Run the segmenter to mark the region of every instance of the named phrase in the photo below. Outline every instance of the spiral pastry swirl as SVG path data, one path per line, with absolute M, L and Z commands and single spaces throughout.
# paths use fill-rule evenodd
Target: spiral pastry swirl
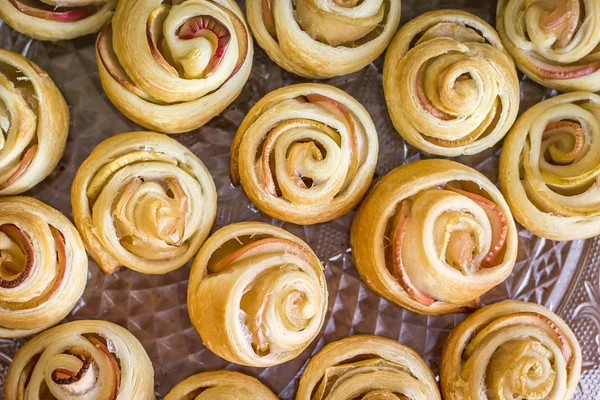
M 537 236 L 555 240 L 571 240 L 588 238 L 600 234 L 600 186 L 597 181 L 600 175 L 600 97 L 592 93 L 577 92 L 559 96 L 535 105 L 521 116 L 507 137 L 501 154 L 499 175 L 501 188 L 517 220 Z
M 505 280 L 512 270 L 516 261 L 518 240 L 517 231 L 508 206 L 499 191 L 485 176 L 466 166 L 448 160 L 423 160 L 404 165 L 392 171 L 378 183 L 366 198 L 357 211 L 351 230 L 351 245 L 357 268 L 366 284 L 381 296 L 407 309 L 422 314 L 431 315 L 460 312 L 478 307 L 480 296 Z
M 497 17 L 497 28 L 503 43 L 515 59 L 519 68 L 531 79 L 545 86 L 562 91 L 600 91 L 600 52 L 598 48 L 600 41 L 600 4 L 594 0 L 500 0 L 498 4 Z
M 107 95 L 116 107 L 131 120 L 147 128 L 167 133 L 178 133 L 196 129 L 224 110 L 240 93 L 250 74 L 253 54 L 253 42 L 240 9 L 234 0 L 183 0 L 171 3 L 160 0 L 121 0 L 118 4 L 112 23 L 106 26 L 98 37 L 96 45 L 96 55 L 102 84 Z
M 110 21 L 118 0 L 0 0 L 0 18 L 17 31 L 38 40 L 46 40 L 51 41 L 72 39 L 89 34 L 98 32 L 106 22 Z
M 248 22 L 258 43 L 277 64 L 288 71 L 307 78 L 318 79 L 339 76 L 358 71 L 368 65 L 384 52 L 400 22 L 401 0 L 247 0 L 246 7 Z
M 353 98 L 344 92 L 331 86 L 318 84 L 298 84 L 279 89 L 267 95 L 252 108 L 238 129 L 231 150 L 231 177 L 234 185 L 242 184 L 250 200 L 263 212 L 278 219 L 304 225 L 329 221 L 347 213 L 360 201 L 371 183 L 377 160 L 378 142 L 376 129 L 367 111 Z
M 74 220 L 91 255 L 106 273 L 113 273 L 120 265 L 146 274 L 163 274 L 179 268 L 194 256 L 208 235 L 215 219 L 217 198 L 216 189 L 210 174 L 202 162 L 187 148 L 167 136 L 152 132 L 131 132 L 113 136 L 98 145 L 80 167 L 74 179 L 71 194 Z
M 563 320 L 545 307 L 536 304 L 512 300 L 508 300 L 482 308 L 469 317 L 453 330 L 448 338 L 443 350 L 440 370 L 442 391 L 444 398 L 460 400 L 480 400 L 484 399 L 497 400 L 524 398 L 528 399 L 565 400 L 573 396 L 580 376 L 582 361 L 581 349 L 574 334 Z
M 25 337 L 41 331 L 57 323 L 71 311 L 83 293 L 87 280 L 88 262 L 83 243 L 77 231 L 68 219 L 54 209 L 30 197 L 0 197 L 0 337 L 5 338 Z
M 219 230 L 208 239 L 199 252 L 192 267 L 188 291 L 188 308 L 191 320 L 208 348 L 224 359 L 241 365 L 263 367 L 277 365 L 295 358 L 311 343 L 322 327 L 327 309 L 327 288 L 322 265 L 312 250 L 300 239 L 284 230 L 265 223 L 245 222 L 229 225 Z
M 30 340 L 18 351 L 9 368 L 4 387 L 4 400 L 52 398 L 59 400 L 90 400 L 103 399 L 126 400 L 154 400 L 154 374 L 151 362 L 142 345 L 132 334 L 122 327 L 106 321 L 82 320 L 60 325 L 46 331 Z
M 442 400 L 434 376 L 429 368 L 415 351 L 393 340 L 373 335 L 355 335 L 326 345 L 319 353 L 310 360 L 301 378 L 296 400 Z
M 52 80 L 40 67 L 21 55 L 0 48 L 0 195 L 10 195 L 19 194 L 33 187 L 49 175 L 58 163 L 64 151 L 69 128 L 69 110 L 64 99 Z
M 507 133 L 517 116 L 520 99 L 519 83 L 514 63 L 504 49 L 498 35 L 491 26 L 474 15 L 460 10 L 440 10 L 427 13 L 411 21 L 400 29 L 387 51 L 384 69 L 384 93 L 393 124 L 406 141 L 420 150 L 433 154 L 445 156 L 455 156 L 478 153 L 496 144 Z
M 185 400 L 189 399 L 200 400 L 277 400 L 278 398 L 265 386 L 261 382 L 254 378 L 238 372 L 223 370 L 200 373 L 192 376 L 177 384 L 167 395 L 164 400 Z

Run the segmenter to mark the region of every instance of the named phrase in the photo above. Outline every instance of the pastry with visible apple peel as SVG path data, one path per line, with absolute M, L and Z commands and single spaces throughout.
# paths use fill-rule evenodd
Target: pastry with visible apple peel
M 68 219 L 55 209 L 31 197 L 0 197 L 0 338 L 12 338 L 29 336 L 48 328 L 62 320 L 74 307 L 83 293 L 87 280 L 88 262 L 83 243 L 76 229 Z
M 0 0 L 0 18 L 15 30 L 38 40 L 46 40 L 51 41 L 72 39 L 89 34 L 98 32 L 112 17 L 118 0 Z
M 297 237 L 280 228 L 262 222 L 243 222 L 229 225 L 217 231 L 207 240 L 198 253 L 192 267 L 188 290 L 188 307 L 190 318 L 206 346 L 217 355 L 231 362 L 245 366 L 266 367 L 277 365 L 296 358 L 315 338 L 321 329 L 327 311 L 328 293 L 322 264 L 307 244 Z
M 590 238 L 600 234 L 600 109 L 600 96 L 587 92 L 572 92 L 538 103 L 521 115 L 507 136 L 500 156 L 499 177 L 501 189 L 516 219 L 535 235 L 552 240 L 573 240 Z
M 9 367 L 4 386 L 4 399 L 16 399 L 51 398 L 59 400 L 68 399 L 120 399 L 154 400 L 154 373 L 151 361 L 142 345 L 135 336 L 124 328 L 111 322 L 96 320 L 79 320 L 54 327 L 29 340 L 17 353 Z
M 48 74 L 33 62 L 19 54 L 0 48 L 0 195 L 13 195 L 25 192 L 46 178 L 58 164 L 63 154 L 69 130 L 69 109 L 62 95 Z
M 498 3 L 496 25 L 504 45 L 513 56 L 519 68 L 531 79 L 542 85 L 565 92 L 582 90 L 591 92 L 600 90 L 600 53 L 598 45 L 600 44 L 600 4 L 594 0 L 500 0 Z
M 187 400 L 192 398 L 202 400 L 279 400 L 268 388 L 255 378 L 246 375 L 239 372 L 224 370 L 203 372 L 189 377 L 178 383 L 166 396 L 163 400 Z
M 263 212 L 278 219 L 304 225 L 329 221 L 345 214 L 357 205 L 369 187 L 373 177 L 378 155 L 378 141 L 376 129 L 367 111 L 353 98 L 346 93 L 332 86 L 320 84 L 298 84 L 275 90 L 259 101 L 250 111 L 238 129 L 231 150 L 231 181 L 236 186 L 241 183 L 250 200 Z
M 75 224 L 79 229 L 88 251 L 105 273 L 111 273 L 122 266 L 147 274 L 163 274 L 181 267 L 193 257 L 209 234 L 216 216 L 217 197 L 216 190 L 212 177 L 200 159 L 184 146 L 168 136 L 152 132 L 130 132 L 114 136 L 100 143 L 80 167 L 74 179 L 71 192 L 71 199 Z
M 351 230 L 352 251 L 359 273 L 370 288 L 386 299 L 412 311 L 426 315 L 434 315 L 463 312 L 479 307 L 479 297 L 504 281 L 512 271 L 517 257 L 518 235 L 510 210 L 499 190 L 483 175 L 471 168 L 448 160 L 423 160 L 404 165 L 392 171 L 377 183 L 358 209 Z
M 521 301 L 507 300 L 483 308 L 467 318 L 450 333 L 443 350 L 440 369 L 442 393 L 444 398 L 460 400 L 475 399 L 571 399 L 577 388 L 582 366 L 582 353 L 574 333 L 562 319 L 551 311 L 540 305 Z
M 410 348 L 398 342 L 384 337 L 369 335 L 354 335 L 328 344 L 310 360 L 300 379 L 296 400 L 442 400 L 436 380 L 432 372 L 420 356 Z
M 307 78 L 322 79 L 349 74 L 364 68 L 384 52 L 400 22 L 401 0 L 247 0 L 246 7 L 248 22 L 257 41 L 273 61 L 288 71 Z
M 510 56 L 504 49 L 498 35 L 491 26 L 473 14 L 459 10 L 438 10 L 426 13 L 409 22 L 399 30 L 387 51 L 384 69 L 384 93 L 390 115 L 395 128 L 408 143 L 421 150 L 432 154 L 450 157 L 475 154 L 492 147 L 504 137 L 517 117 L 520 100 L 519 82 L 516 69 Z
M 96 57 L 102 85 L 108 97 L 118 109 L 130 119 L 146 128 L 166 133 L 181 133 L 199 128 L 221 112 L 237 98 L 250 74 L 253 54 L 253 41 L 241 11 L 234 0 L 186 0 L 170 3 L 157 3 L 151 0 L 121 0 L 118 4 L 114 18 L 101 32 L 96 43 Z

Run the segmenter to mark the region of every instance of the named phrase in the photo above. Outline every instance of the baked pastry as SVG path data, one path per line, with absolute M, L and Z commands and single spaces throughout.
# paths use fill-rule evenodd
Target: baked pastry
M 301 378 L 296 400 L 352 400 L 356 399 L 373 400 L 377 399 L 388 400 L 441 400 L 440 393 L 434 376 L 429 368 L 416 352 L 396 341 L 378 336 L 366 335 L 355 335 L 326 345 L 308 364 Z
M 571 240 L 589 238 L 600 234 L 600 186 L 597 181 L 600 174 L 600 97 L 591 93 L 578 92 L 559 96 L 535 105 L 521 116 L 507 137 L 500 158 L 499 176 L 501 188 L 517 220 L 535 235 L 554 240 Z
M 519 68 L 531 79 L 545 86 L 562 91 L 574 91 L 578 90 L 593 91 L 600 91 L 600 63 L 598 59 L 600 53 L 597 47 L 600 43 L 600 10 L 596 1 L 558 0 L 532 1 L 513 0 L 499 0 L 497 11 L 497 28 L 503 43 L 515 59 Z
M 351 246 L 356 265 L 362 278 L 372 290 L 392 302 L 417 313 L 431 315 L 462 312 L 479 306 L 479 297 L 505 280 L 513 269 L 517 257 L 518 235 L 510 210 L 498 189 L 483 175 L 471 168 L 449 160 L 423 160 L 404 165 L 392 171 L 378 182 L 359 208 L 355 216 L 351 230 Z
M 59 322 L 72 310 L 83 293 L 87 280 L 88 262 L 83 243 L 77 231 L 68 219 L 56 210 L 34 198 L 26 197 L 0 197 L 0 338 L 26 337 L 41 331 Z
M 364 68 L 383 53 L 400 23 L 401 0 L 306 0 L 302 1 L 288 0 L 246 0 L 246 9 L 248 22 L 258 43 L 277 64 L 288 71 L 307 78 L 328 78 L 348 74 Z
M 19 194 L 33 187 L 47 177 L 57 165 L 63 154 L 69 129 L 69 109 L 64 99 L 52 80 L 39 66 L 19 54 L 0 48 L 0 195 L 10 195 Z
M 242 13 L 235 0 L 184 0 L 173 3 L 151 1 L 121 0 L 118 4 L 112 23 L 107 25 L 99 35 L 96 45 L 96 56 L 102 85 L 108 97 L 118 109 L 130 119 L 146 128 L 167 133 L 180 133 L 198 128 L 223 111 L 240 93 L 250 74 L 253 55 L 253 42 Z
M 81 320 L 57 326 L 44 332 L 30 340 L 18 351 L 9 368 L 4 385 L 4 400 L 21 399 L 54 398 L 58 400 L 76 399 L 154 400 L 154 373 L 152 364 L 141 343 L 127 330 L 111 322 L 95 320 Z
M 347 213 L 359 202 L 369 187 L 375 170 L 378 151 L 378 141 L 376 129 L 367 111 L 353 98 L 346 93 L 332 86 L 317 84 L 298 84 L 275 90 L 259 101 L 250 111 L 238 129 L 231 148 L 231 178 L 234 185 L 242 184 L 250 200 L 263 212 L 278 219 L 304 225 L 329 221 Z
M 73 39 L 85 35 L 98 32 L 104 24 L 110 20 L 118 0 L 0 0 L 0 18 L 17 31 L 38 40 L 64 40 Z
M 208 235 L 215 220 L 217 201 L 216 189 L 210 174 L 200 159 L 184 146 L 167 136 L 152 132 L 130 132 L 114 136 L 99 144 L 79 168 L 73 182 L 71 194 L 74 221 L 80 232 L 90 254 L 107 274 L 122 266 L 147 274 L 163 274 L 179 268 L 194 256 Z
M 399 30 L 387 51 L 384 68 L 384 94 L 392 121 L 397 130 L 408 143 L 421 150 L 435 155 L 452 156 L 476 154 L 496 144 L 507 133 L 517 116 L 520 100 L 519 80 L 513 61 L 504 49 L 497 33 L 484 21 L 472 14 L 458 10 L 439 10 L 426 13 L 406 24 Z
M 223 370 L 200 373 L 189 377 L 176 385 L 167 395 L 164 400 L 184 400 L 188 399 L 209 400 L 277 400 L 278 398 L 265 386 L 259 380 L 238 372 Z
M 225 226 L 212 235 L 201 248 L 193 264 L 188 289 L 188 307 L 190 318 L 206 346 L 220 357 L 240 365 L 262 367 L 277 365 L 295 358 L 312 342 L 322 327 L 327 309 L 327 288 L 322 264 L 305 242 L 284 230 L 266 223 L 254 222 L 243 222 Z
M 507 300 L 483 308 L 469 317 L 453 330 L 448 338 L 443 351 L 440 370 L 442 391 L 444 398 L 460 400 L 499 399 L 571 399 L 579 380 L 582 362 L 581 349 L 574 334 L 563 320 L 545 307 L 536 304 L 511 300 Z

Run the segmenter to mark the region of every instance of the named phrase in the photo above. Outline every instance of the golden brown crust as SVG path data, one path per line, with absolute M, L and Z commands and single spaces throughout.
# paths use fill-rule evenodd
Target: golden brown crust
M 377 160 L 378 142 L 376 129 L 367 111 L 353 98 L 344 92 L 329 85 L 315 84 L 298 84 L 279 89 L 267 95 L 252 108 L 240 126 L 231 148 L 231 181 L 236 185 L 241 182 L 248 197 L 262 212 L 279 219 L 304 225 L 329 221 L 347 213 L 359 202 L 371 183 Z
M 217 200 L 216 188 L 210 174 L 200 159 L 184 146 L 168 136 L 152 132 L 131 132 L 113 136 L 98 145 L 80 167 L 74 179 L 71 192 L 74 219 L 89 252 L 103 270 L 110 274 L 121 265 L 146 274 L 162 274 L 181 267 L 194 256 L 208 235 L 215 219 Z
M 200 373 L 189 377 L 177 384 L 166 396 L 164 400 L 181 400 L 188 399 L 192 396 L 197 396 L 202 395 L 202 400 L 277 400 L 277 397 L 265 386 L 258 380 L 254 378 L 238 372 L 223 370 L 219 370 Z
M 546 308 L 536 304 L 518 301 L 506 300 L 483 308 L 470 316 L 452 331 L 445 344 L 440 368 L 442 392 L 444 398 L 460 400 L 489 398 L 570 399 L 575 392 L 580 375 L 582 360 L 581 350 L 574 334 L 562 319 Z
M 288 71 L 307 78 L 328 78 L 348 74 L 362 69 L 382 54 L 399 25 L 401 4 L 401 0 L 369 0 L 359 1 L 311 0 L 296 2 L 289 0 L 247 0 L 246 7 L 248 22 L 258 43 L 277 64 Z
M 384 90 L 389 112 L 395 127 L 405 140 L 417 148 L 432 154 L 447 156 L 455 156 L 478 153 L 492 146 L 501 140 L 517 117 L 520 99 L 519 83 L 514 63 L 502 46 L 499 36 L 487 23 L 474 15 L 460 10 L 439 10 L 429 12 L 411 21 L 399 30 L 387 51 L 384 69 Z
M 226 108 L 240 93 L 250 74 L 253 54 L 253 44 L 249 29 L 245 24 L 244 17 L 236 2 L 232 0 L 186 0 L 174 5 L 162 4 L 152 0 L 124 0 L 119 2 L 114 18 L 101 32 L 96 43 L 96 56 L 102 84 L 108 97 L 118 109 L 135 122 L 149 129 L 167 133 L 180 133 L 195 129 L 203 125 Z
M 597 46 L 600 42 L 600 4 L 594 0 L 557 0 L 528 2 L 521 0 L 500 0 L 498 4 L 496 26 L 505 46 L 515 59 L 520 70 L 524 72 L 528 77 L 542 85 L 562 91 L 600 91 L 600 63 L 598 59 L 599 54 Z
M 228 361 L 247 366 L 266 367 L 280 364 L 296 357 L 313 341 L 323 325 L 327 307 L 327 288 L 322 265 L 316 255 L 302 240 L 282 229 L 265 223 L 253 222 L 244 222 L 229 225 L 215 232 L 201 248 L 193 264 L 188 291 L 188 308 L 191 320 L 201 336 L 204 344 L 212 351 Z
M 556 97 L 535 105 L 521 116 L 511 130 L 504 144 L 500 160 L 499 177 L 501 188 L 517 220 L 537 236 L 555 240 L 571 240 L 588 238 L 600 234 L 600 189 L 597 179 L 600 174 L 600 96 L 585 92 L 575 92 Z
M 425 160 L 407 164 L 392 171 L 378 182 L 359 208 L 355 216 L 351 231 L 351 245 L 357 268 L 366 284 L 381 296 L 409 310 L 428 315 L 455 313 L 478 307 L 478 298 L 490 289 L 504 281 L 513 269 L 516 258 L 518 240 L 516 228 L 507 204 L 498 190 L 485 176 L 466 166 L 448 160 Z
M 326 345 L 307 365 L 300 381 L 296 400 L 352 400 L 357 398 L 372 399 L 399 399 L 440 400 L 441 398 L 434 376 L 429 368 L 416 352 L 396 341 L 382 337 L 370 335 L 355 335 Z
M 48 74 L 34 63 L 21 55 L 0 48 L 0 103 L 5 104 L 0 111 L 0 195 L 12 195 L 22 193 L 36 185 L 49 175 L 58 163 L 64 151 L 69 128 L 69 109 L 63 97 Z
M 0 197 L 0 337 L 11 338 L 28 336 L 41 331 L 57 323 L 71 311 L 83 293 L 87 281 L 88 263 L 83 243 L 76 229 L 67 218 L 54 209 L 30 197 Z
M 111 322 L 91 320 L 81 320 L 57 326 L 42 333 L 29 341 L 18 351 L 9 368 L 4 387 L 4 399 L 39 398 L 48 389 L 53 397 L 58 399 L 71 398 L 87 399 L 142 400 L 154 400 L 154 373 L 151 362 L 140 342 L 127 330 Z

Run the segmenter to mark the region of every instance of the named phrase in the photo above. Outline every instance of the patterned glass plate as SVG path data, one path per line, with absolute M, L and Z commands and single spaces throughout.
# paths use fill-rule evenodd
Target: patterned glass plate
M 349 231 L 353 213 L 331 222 L 309 227 L 296 226 L 272 219 L 260 213 L 249 201 L 241 188 L 233 188 L 229 181 L 229 150 L 236 129 L 252 105 L 269 92 L 283 86 L 306 81 L 279 68 L 257 46 L 251 76 L 241 96 L 217 118 L 194 132 L 173 136 L 202 159 L 212 174 L 218 189 L 218 211 L 215 229 L 234 222 L 250 220 L 269 222 L 289 230 L 308 242 L 325 264 L 330 299 L 325 326 L 319 336 L 301 356 L 280 366 L 264 369 L 241 367 L 224 361 L 204 347 L 187 315 L 186 296 L 190 264 L 163 276 L 146 276 L 126 269 L 106 277 L 91 259 L 89 278 L 85 293 L 67 320 L 88 319 L 106 319 L 124 326 L 140 339 L 154 363 L 156 395 L 160 400 L 177 382 L 190 375 L 204 370 L 224 368 L 238 370 L 257 377 L 284 400 L 293 399 L 303 368 L 311 357 L 327 343 L 358 333 L 373 333 L 401 341 L 419 352 L 435 371 L 446 336 L 465 315 L 431 317 L 419 316 L 384 300 L 368 289 L 360 279 L 349 248 Z M 513 273 L 505 282 L 484 296 L 485 305 L 508 298 L 531 301 L 545 305 L 563 317 L 575 332 L 583 349 L 584 369 L 575 400 L 597 400 L 600 395 L 600 239 L 570 242 L 555 242 L 539 238 L 520 227 L 518 261 Z M 51 175 L 27 194 L 42 200 L 71 217 L 70 186 L 76 170 L 97 144 L 114 134 L 142 129 L 118 112 L 103 93 L 96 67 L 93 36 L 53 43 L 34 41 L 15 32 L 0 20 L 0 46 L 23 54 L 42 66 L 56 82 L 71 108 L 70 134 L 63 160 Z M 387 113 L 382 88 L 383 57 L 355 74 L 324 81 L 350 93 L 368 109 L 378 129 L 380 149 L 376 180 L 401 164 L 428 157 L 404 142 L 394 129 Z M 494 25 L 496 0 L 402 0 L 402 24 L 427 11 L 442 8 L 460 8 L 474 13 Z M 476 156 L 461 157 L 457 161 L 473 166 L 496 182 L 500 145 Z M 521 112 L 556 93 L 532 82 L 521 75 Z M 10 361 L 24 340 L 0 340 L 0 391 Z

